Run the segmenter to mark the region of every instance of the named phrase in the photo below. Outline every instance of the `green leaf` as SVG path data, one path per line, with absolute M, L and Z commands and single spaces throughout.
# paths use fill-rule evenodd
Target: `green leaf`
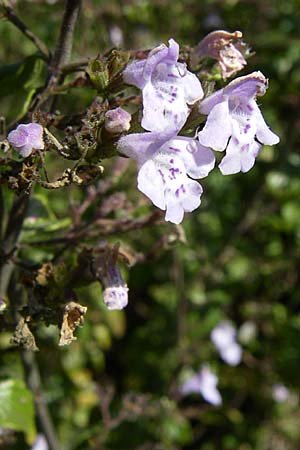
M 29 106 L 33 96 L 38 88 L 44 85 L 46 78 L 46 64 L 39 56 L 34 54 L 29 56 L 20 63 L 0 66 L 0 97 L 13 96 L 12 107 L 10 113 L 14 112 L 18 109 L 18 116 L 13 119 L 17 120 L 25 114 Z
M 31 444 L 34 440 L 36 433 L 34 415 L 34 406 L 32 394 L 26 387 L 23 381 L 11 379 L 0 383 L 0 427 L 7 428 L 17 431 L 22 431 L 25 433 L 27 442 Z

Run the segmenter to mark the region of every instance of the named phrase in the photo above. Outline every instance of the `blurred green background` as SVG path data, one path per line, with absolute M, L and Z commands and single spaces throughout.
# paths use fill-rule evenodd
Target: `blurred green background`
M 145 254 L 145 262 L 138 262 L 125 274 L 130 290 L 129 306 L 122 312 L 109 312 L 102 304 L 102 293 L 99 285 L 77 289 L 79 300 L 89 308 L 84 327 L 77 332 L 78 340 L 65 349 L 57 347 L 58 329 L 42 327 L 37 333 L 40 350 L 37 359 L 42 375 L 44 391 L 63 449 L 70 450 L 104 449 L 121 450 L 294 450 L 300 449 L 300 413 L 299 404 L 300 382 L 300 176 L 300 5 L 299 1 L 243 0 L 141 0 L 137 1 L 85 0 L 76 31 L 73 60 L 104 53 L 119 41 L 124 49 L 150 48 L 172 37 L 182 45 L 195 45 L 209 32 L 216 29 L 241 30 L 254 53 L 241 75 L 260 69 L 270 81 L 269 89 L 259 103 L 268 124 L 282 139 L 277 147 L 264 147 L 254 168 L 248 173 L 225 177 L 217 170 L 203 181 L 204 193 L 201 208 L 185 218 L 182 228 L 167 224 L 112 237 L 112 242 L 119 241 L 134 255 Z M 19 16 L 50 48 L 54 46 L 63 12 L 63 1 L 14 1 Z M 224 406 L 216 408 L 205 402 L 199 394 L 182 399 L 178 394 L 178 387 L 185 374 L 197 369 L 207 362 L 218 376 Z M 242 363 L 237 367 L 230 367 L 220 360 L 210 341 L 210 331 L 222 319 L 231 319 L 239 329 L 238 337 L 244 350 Z M 14 64 L 33 54 L 36 49 L 9 22 L 0 21 L 0 64 Z M 0 376 L 3 381 L 23 379 L 19 351 L 9 344 L 9 335 L 3 334 L 0 340 Z M 84 192 L 69 189 L 64 191 L 43 193 L 55 219 L 67 219 L 66 198 L 84 198 Z M 154 208 L 135 188 L 135 168 L 133 163 L 110 193 L 124 192 L 133 203 L 141 202 L 150 212 Z M 1 111 L 10 121 L 17 117 L 28 92 L 22 87 L 1 94 Z M 83 110 L 92 100 L 94 91 L 77 90 L 61 98 L 58 108 Z M 272 386 L 278 383 L 285 385 L 290 393 L 286 401 L 277 403 L 272 396 Z M 21 429 L 16 440 L 0 448 L 18 450 L 30 448 Z M 30 255 L 37 263 L 50 259 L 51 248 L 40 249 Z M 159 241 L 163 243 L 160 252 L 152 251 Z

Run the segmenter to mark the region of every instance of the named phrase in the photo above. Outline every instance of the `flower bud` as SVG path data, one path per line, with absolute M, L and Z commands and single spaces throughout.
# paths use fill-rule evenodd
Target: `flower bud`
M 95 59 L 90 62 L 87 71 L 88 74 L 92 83 L 99 93 L 105 91 L 108 85 L 109 81 L 109 73 L 108 68 L 106 62 L 104 62 L 99 59 Z
M 121 134 L 121 133 L 129 130 L 130 128 L 131 114 L 126 111 L 120 107 L 117 107 L 117 108 L 107 111 L 105 115 L 105 121 L 104 126 L 107 132 L 111 133 L 112 134 Z
M 231 33 L 222 30 L 218 30 L 210 33 L 199 43 L 195 50 L 193 57 L 200 57 L 207 56 L 218 60 L 220 66 L 223 79 L 230 77 L 243 68 L 247 63 L 244 57 L 249 51 L 247 45 L 241 40 L 242 36 L 242 32 L 238 31 Z
M 27 157 L 31 154 L 34 149 L 44 149 L 43 132 L 43 128 L 40 124 L 36 123 L 30 123 L 28 124 L 20 124 L 16 129 L 11 131 L 8 135 L 7 138 L 9 142 L 23 157 Z

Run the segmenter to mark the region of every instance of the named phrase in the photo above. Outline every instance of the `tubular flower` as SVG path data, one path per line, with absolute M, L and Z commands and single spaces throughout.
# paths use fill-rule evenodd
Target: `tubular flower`
M 162 136 L 158 133 L 129 134 L 118 141 L 118 151 L 136 160 L 139 166 L 138 181 L 138 189 L 151 199 L 153 204 L 166 212 L 165 220 L 177 224 L 183 220 L 184 212 L 190 212 L 199 207 L 203 190 L 200 184 L 187 176 L 198 179 L 205 177 L 214 168 L 215 159 L 211 150 L 204 147 L 196 140 L 185 137 Z
M 188 104 L 193 104 L 203 97 L 203 91 L 200 82 L 196 76 L 187 70 L 186 65 L 177 61 L 179 56 L 179 46 L 173 39 L 169 39 L 169 48 L 164 43 L 153 49 L 145 60 L 135 61 L 128 65 L 123 74 L 124 81 L 128 84 L 136 86 L 142 90 L 143 104 L 143 116 L 141 124 L 144 129 L 157 132 L 169 130 L 179 131 L 184 124 L 189 113 Z
M 266 124 L 257 104 L 255 100 L 256 96 L 263 96 L 267 88 L 267 80 L 261 72 L 254 72 L 246 76 L 237 78 L 231 82 L 224 88 L 216 92 L 202 102 L 200 109 L 200 113 L 208 115 L 207 121 L 203 129 L 198 135 L 199 140 L 202 145 L 213 148 L 214 150 L 221 151 L 226 150 L 226 155 L 222 160 L 219 166 L 221 173 L 225 175 L 249 171 L 253 166 L 256 158 L 261 148 L 261 144 L 273 145 L 279 143 L 279 137 L 270 130 Z
M 8 134 L 7 138 L 9 142 L 23 157 L 27 157 L 31 154 L 34 149 L 44 149 L 43 134 L 43 128 L 40 124 L 36 123 L 30 123 L 28 124 L 20 124 L 16 129 L 12 131 Z

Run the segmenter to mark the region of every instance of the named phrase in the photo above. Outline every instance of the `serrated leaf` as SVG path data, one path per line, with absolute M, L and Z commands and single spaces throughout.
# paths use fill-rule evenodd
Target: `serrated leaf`
M 30 445 L 34 440 L 36 433 L 34 415 L 34 404 L 32 394 L 26 387 L 23 381 L 11 379 L 0 383 L 0 427 L 7 428 L 17 431 L 23 431 L 27 441 Z

